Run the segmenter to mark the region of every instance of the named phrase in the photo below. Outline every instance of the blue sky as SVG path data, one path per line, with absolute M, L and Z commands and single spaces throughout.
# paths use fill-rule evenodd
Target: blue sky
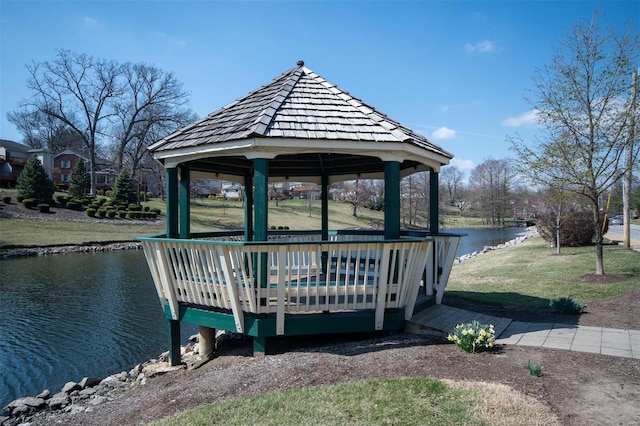
M 21 141 L 21 136 L 5 116 L 30 94 L 24 85 L 28 75 L 24 64 L 54 59 L 58 48 L 112 60 L 151 63 L 174 73 L 191 95 L 191 108 L 201 117 L 272 80 L 302 58 L 308 68 L 394 119 L 419 132 L 455 155 L 453 163 L 466 172 L 488 158 L 500 159 L 511 156 L 506 136 L 519 134 L 528 141 L 537 133 L 529 105 L 524 99 L 535 69 L 549 63 L 559 42 L 580 18 L 590 19 L 597 7 L 605 15 L 607 25 L 640 27 L 640 8 L 638 0 L 564 1 L 156 1 L 70 1 L 0 0 L 0 92 L 0 138 Z

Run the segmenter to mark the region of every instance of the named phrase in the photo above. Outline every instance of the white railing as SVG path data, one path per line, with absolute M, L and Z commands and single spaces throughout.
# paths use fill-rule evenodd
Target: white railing
M 217 308 L 230 311 L 233 315 L 237 332 L 244 332 L 244 313 L 262 314 L 275 314 L 277 335 L 284 334 L 285 314 L 312 313 L 339 311 L 375 310 L 375 329 L 383 330 L 385 308 L 404 308 L 407 319 L 411 317 L 432 243 L 430 239 L 371 240 L 355 241 L 289 242 L 285 241 L 258 243 L 185 240 L 158 238 L 141 238 L 143 247 L 160 300 L 169 305 L 173 319 L 178 319 L 180 304 Z
M 429 237 L 434 240 L 429 253 L 429 259 L 426 264 L 425 278 L 425 290 L 427 295 L 435 295 L 435 300 L 436 304 L 441 304 L 446 286 L 451 272 L 460 240 L 463 235 L 457 234 L 440 234 Z

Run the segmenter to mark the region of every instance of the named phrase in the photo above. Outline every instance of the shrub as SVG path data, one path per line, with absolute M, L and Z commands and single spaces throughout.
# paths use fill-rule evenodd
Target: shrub
M 111 190 L 107 190 L 105 193 L 105 195 L 109 198 L 111 198 L 113 195 L 113 191 Z
M 25 197 L 19 194 L 16 197 L 17 204 L 18 203 L 22 203 L 25 198 Z
M 84 197 L 87 192 L 89 192 L 91 185 L 91 178 L 85 163 L 83 159 L 79 158 L 76 162 L 72 171 L 69 188 L 68 192 L 71 198 L 80 198 Z
M 107 201 L 108 199 L 105 197 L 100 197 L 97 199 L 97 203 L 101 206 L 104 205 Z
M 26 198 L 32 198 L 38 200 L 48 200 L 54 195 L 55 188 L 47 172 L 38 158 L 34 156 L 29 158 L 27 163 L 18 177 L 16 181 L 16 188 L 18 193 Z
M 79 210 L 82 204 L 76 201 L 68 201 L 66 205 L 67 208 L 73 210 Z
M 562 223 L 560 235 L 560 245 L 574 247 L 583 246 L 591 244 L 595 235 L 594 223 L 591 212 L 587 211 L 577 211 L 571 213 Z M 557 246 L 556 239 L 556 218 L 554 214 L 543 214 L 539 216 L 536 225 L 541 237 L 553 246 Z
M 3 203 L 8 204 L 10 204 L 11 200 L 11 196 L 7 195 L 3 196 L 2 195 L 2 199 Z
M 92 208 L 88 208 L 86 211 L 87 216 L 91 217 L 95 217 L 96 213 L 96 209 Z
M 115 217 L 117 212 L 113 209 L 110 209 L 106 211 L 106 214 L 108 218 L 113 218 Z
M 118 210 L 117 213 L 119 218 L 125 218 L 127 215 L 127 211 L 125 210 Z
M 50 207 L 54 207 L 56 203 L 52 198 L 45 200 L 44 203 L 49 205 Z
M 33 208 L 36 204 L 36 200 L 32 198 L 25 198 L 27 199 L 23 199 L 22 203 L 25 208 L 29 209 Z
M 135 203 L 130 203 L 128 206 L 128 210 L 133 211 L 140 211 L 142 210 L 142 206 Z
M 559 313 L 572 315 L 579 314 L 583 312 L 586 305 L 572 298 L 566 297 L 562 297 L 557 299 L 551 300 L 550 305 L 551 309 Z
M 148 200 L 152 198 L 153 197 L 153 193 L 151 192 L 147 192 L 146 195 L 146 197 Z
M 150 211 L 154 213 L 156 213 L 156 215 L 160 215 L 161 213 L 161 209 L 159 208 L 151 208 Z
M 48 213 L 50 210 L 50 205 L 45 203 L 42 203 L 37 205 L 37 208 L 40 213 Z
M 531 360 L 528 360 L 527 364 L 524 365 L 527 369 L 530 375 L 537 377 L 539 377 L 543 368 L 541 364 L 539 363 L 532 363 Z
M 143 209 L 144 212 L 148 212 L 150 211 L 150 207 L 148 206 L 144 206 Z
M 101 218 L 105 218 L 106 216 L 106 212 L 108 212 L 104 209 L 100 208 L 101 209 L 97 209 L 96 214 Z
M 137 200 L 137 196 L 136 192 L 134 188 L 134 184 L 127 170 L 123 168 L 118 175 L 114 183 L 113 189 L 112 196 L 113 201 L 117 204 L 124 203 L 133 203 Z
M 96 209 L 96 210 L 101 207 L 101 204 L 98 202 L 96 201 L 89 203 L 89 207 Z
M 56 201 L 62 205 L 65 205 L 68 201 L 68 197 L 64 195 L 57 195 L 56 197 Z
M 453 332 L 448 335 L 447 339 L 453 342 L 461 349 L 468 352 L 478 352 L 493 348 L 495 341 L 495 333 L 493 325 L 482 324 L 477 321 L 474 321 L 470 323 L 458 324 L 453 331 Z

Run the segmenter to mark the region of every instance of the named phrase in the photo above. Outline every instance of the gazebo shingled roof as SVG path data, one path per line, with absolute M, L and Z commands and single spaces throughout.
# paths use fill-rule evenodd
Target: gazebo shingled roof
M 304 66 L 301 60 L 297 66 L 287 71 L 269 83 L 152 145 L 150 149 L 158 160 L 175 164 L 188 162 L 194 177 L 214 171 L 219 177 L 236 180 L 250 172 L 253 158 L 269 158 L 269 177 L 275 180 L 287 178 L 318 182 L 319 176 L 326 174 L 330 176 L 329 182 L 359 177 L 381 177 L 384 169 L 384 161 L 399 161 L 402 177 L 416 171 L 432 169 L 438 172 L 441 165 L 446 165 L 453 156 L 424 137 L 403 126 L 334 85 Z

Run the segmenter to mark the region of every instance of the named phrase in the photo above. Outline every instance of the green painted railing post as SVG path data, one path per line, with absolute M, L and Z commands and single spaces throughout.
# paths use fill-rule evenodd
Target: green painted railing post
M 328 240 L 329 218 L 329 213 L 328 200 L 329 196 L 328 192 L 329 186 L 329 182 L 328 175 L 323 174 L 321 178 L 321 216 L 321 238 L 324 242 Z
M 168 238 L 178 238 L 178 177 L 177 168 L 166 168 L 165 172 L 166 178 L 166 233 Z
M 329 227 L 329 209 L 328 204 L 329 192 L 328 194 L 329 186 L 329 181 L 327 173 L 323 173 L 321 177 L 321 241 L 328 241 Z M 328 252 L 324 250 L 321 254 L 321 263 L 322 271 L 325 275 L 327 271 L 328 257 Z
M 245 176 L 245 182 L 244 203 L 245 201 L 244 210 L 245 219 L 244 240 L 247 241 L 252 241 L 254 233 L 254 216 L 253 218 L 254 211 L 253 207 L 254 203 L 253 190 L 253 176 L 249 174 L 250 175 Z
M 180 365 L 181 363 L 180 331 L 180 320 L 169 320 L 169 357 L 170 365 L 173 366 Z
M 433 234 L 437 234 L 439 231 L 439 174 L 431 168 L 430 173 L 430 178 L 429 183 L 430 187 L 429 198 L 429 206 L 430 216 L 429 214 L 430 232 Z
M 254 166 L 254 241 L 268 241 L 268 159 L 254 159 Z M 269 276 L 267 253 L 261 253 L 259 261 L 259 275 L 257 279 L 261 288 L 267 288 Z M 254 355 L 265 354 L 266 337 L 258 335 L 254 337 Z M 265 298 L 259 302 L 263 304 L 269 303 Z
M 254 159 L 254 182 L 255 186 L 254 201 L 254 214 L 255 236 L 255 241 L 267 241 L 268 235 L 268 159 Z
M 179 234 L 181 239 L 186 239 L 190 238 L 190 172 L 188 166 L 182 164 L 179 168 L 180 173 L 179 196 Z
M 395 161 L 386 161 L 384 165 L 385 191 L 384 210 L 384 239 L 395 239 L 400 237 L 400 173 L 399 162 Z
M 255 224 L 254 237 L 255 241 L 268 241 L 268 159 L 254 159 L 254 226 Z M 259 269 L 261 273 L 258 279 L 261 287 L 265 289 L 268 285 L 267 254 L 263 253 L 260 258 L 260 265 Z

